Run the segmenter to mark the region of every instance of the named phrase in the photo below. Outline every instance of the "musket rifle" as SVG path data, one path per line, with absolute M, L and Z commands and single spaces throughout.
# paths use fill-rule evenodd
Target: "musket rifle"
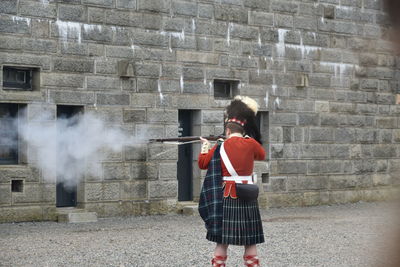
M 149 139 L 149 142 L 183 142 L 188 142 L 200 140 L 200 136 L 187 136 L 185 137 L 164 138 L 154 139 Z M 225 136 L 221 135 L 216 136 L 212 135 L 210 136 L 203 136 L 201 137 L 210 141 L 216 141 L 221 138 L 225 140 Z

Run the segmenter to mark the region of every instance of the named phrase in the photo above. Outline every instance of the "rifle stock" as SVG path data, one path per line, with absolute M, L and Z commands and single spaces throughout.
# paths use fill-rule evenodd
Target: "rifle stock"
M 150 142 L 187 142 L 191 141 L 200 140 L 200 136 L 186 136 L 188 137 L 183 137 L 165 138 L 153 139 L 149 139 Z M 225 139 L 225 136 L 221 135 L 217 136 L 211 135 L 213 136 L 207 136 L 201 137 L 211 141 L 216 141 L 221 138 Z

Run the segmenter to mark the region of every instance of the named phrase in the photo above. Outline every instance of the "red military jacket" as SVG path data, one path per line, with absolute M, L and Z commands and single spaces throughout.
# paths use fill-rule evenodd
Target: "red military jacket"
M 248 176 L 252 175 L 254 166 L 254 160 L 265 160 L 265 150 L 257 141 L 252 138 L 248 138 L 236 136 L 232 136 L 224 142 L 224 147 L 230 161 L 238 175 L 243 176 Z M 216 145 L 207 153 L 200 153 L 198 159 L 198 165 L 200 169 L 207 169 L 215 150 L 217 145 Z M 224 197 L 232 196 L 232 198 L 236 198 L 236 189 L 234 185 L 234 181 L 224 181 L 225 190 L 224 191 Z M 222 176 L 231 176 L 222 160 L 221 159 Z

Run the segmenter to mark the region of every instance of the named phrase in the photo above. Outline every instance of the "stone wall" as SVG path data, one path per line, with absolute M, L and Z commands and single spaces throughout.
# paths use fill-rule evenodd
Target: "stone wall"
M 262 206 L 311 205 L 385 199 L 399 179 L 400 153 L 400 106 L 394 104 L 397 91 L 397 62 L 385 37 L 387 33 L 387 20 L 379 0 L 309 0 L 301 1 L 245 0 L 193 1 L 146 0 L 1 0 L 0 5 L 0 64 L 40 67 L 40 90 L 29 92 L 17 92 L 0 89 L 0 102 L 28 104 L 28 112 L 38 112 L 42 109 L 56 110 L 56 104 L 83 105 L 86 111 L 98 115 L 112 127 L 119 127 L 137 136 L 170 137 L 178 135 L 178 109 L 197 110 L 195 126 L 198 135 L 221 134 L 222 110 L 230 101 L 213 99 L 213 79 L 240 80 L 239 93 L 255 98 L 268 118 L 265 128 L 269 161 L 255 163 L 265 193 L 260 199 Z M 123 153 L 107 153 L 100 180 L 87 177 L 78 189 L 78 205 L 103 216 L 158 213 L 166 212 L 176 205 L 177 193 L 176 167 L 177 150 L 160 144 L 126 147 Z M 0 167 L 0 221 L 55 219 L 55 184 L 45 181 L 28 152 L 27 164 Z M 23 195 L 10 192 L 10 178 L 24 178 L 26 187 Z M 121 77 L 120 64 L 129 64 L 129 77 Z M 199 190 L 201 173 L 196 170 L 195 193 Z

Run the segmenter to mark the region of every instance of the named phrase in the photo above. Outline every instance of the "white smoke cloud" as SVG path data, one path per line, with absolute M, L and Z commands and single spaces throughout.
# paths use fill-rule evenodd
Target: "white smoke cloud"
M 30 118 L 29 121 L 14 119 L 14 123 L 18 124 L 20 139 L 27 144 L 28 149 L 29 163 L 36 165 L 42 170 L 44 179 L 50 182 L 63 182 L 66 187 L 75 185 L 86 176 L 88 176 L 100 179 L 102 172 L 101 162 L 105 157 L 104 151 L 121 152 L 126 145 L 133 145 L 143 141 L 143 138 L 134 138 L 134 133 L 130 134 L 117 127 L 113 127 L 105 124 L 101 119 L 90 113 L 76 115 L 70 118 L 58 118 L 56 121 L 48 119 L 53 115 L 44 112 L 34 118 Z M 7 140 L 0 136 L 0 145 L 13 140 Z M 6 125 L 0 125 L 0 132 Z

